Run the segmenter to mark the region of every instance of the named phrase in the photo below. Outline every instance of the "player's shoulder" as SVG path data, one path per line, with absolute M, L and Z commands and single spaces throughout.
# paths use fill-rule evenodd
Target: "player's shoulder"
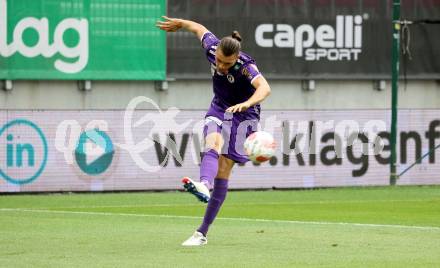
M 255 60 L 249 55 L 242 51 L 240 51 L 239 56 L 239 60 L 243 62 L 243 64 L 250 63 L 250 62 L 255 63 Z
M 237 61 L 237 65 L 238 65 L 240 69 L 248 67 L 250 65 L 256 65 L 256 63 L 254 59 L 249 55 L 241 51 L 240 51 L 238 60 Z
M 253 72 L 259 72 L 254 59 L 249 55 L 243 52 L 240 52 L 239 57 L 236 64 L 235 69 L 240 70 L 238 71 L 244 75 L 248 75 L 250 71 Z
M 220 41 L 212 32 L 206 31 L 202 36 L 201 40 L 203 48 L 207 50 L 210 49 L 216 49 L 218 44 Z

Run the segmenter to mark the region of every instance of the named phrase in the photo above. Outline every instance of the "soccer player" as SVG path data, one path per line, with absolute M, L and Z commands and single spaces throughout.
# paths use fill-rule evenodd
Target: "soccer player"
M 167 32 L 174 32 L 183 29 L 195 34 L 201 43 L 211 67 L 214 96 L 205 118 L 204 134 L 205 148 L 200 168 L 200 183 L 186 177 L 182 179 L 185 189 L 197 197 L 200 201 L 208 203 L 202 224 L 189 239 L 183 242 L 183 246 L 199 246 L 207 243 L 207 233 L 226 197 L 231 170 L 235 163 L 246 163 L 249 159 L 243 152 L 243 144 L 247 136 L 256 131 L 260 116 L 260 104 L 270 93 L 271 89 L 265 78 L 261 74 L 252 58 L 241 51 L 241 37 L 238 32 L 234 31 L 231 36 L 224 37 L 220 40 L 204 26 L 193 21 L 163 16 L 163 21 L 157 21 L 157 27 Z M 211 196 L 209 189 L 213 189 Z

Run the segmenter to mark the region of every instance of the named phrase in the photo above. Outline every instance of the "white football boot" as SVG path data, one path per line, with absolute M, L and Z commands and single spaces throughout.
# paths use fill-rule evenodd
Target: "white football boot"
M 200 232 L 196 231 L 195 232 L 192 236 L 182 243 L 182 246 L 199 246 L 206 245 L 208 241 L 207 242 L 207 238 Z
M 183 186 L 185 190 L 196 196 L 201 202 L 208 203 L 208 202 L 210 198 L 210 194 L 209 190 L 206 186 L 206 185 L 200 182 L 196 182 L 192 180 L 188 177 L 184 177 L 182 180 Z

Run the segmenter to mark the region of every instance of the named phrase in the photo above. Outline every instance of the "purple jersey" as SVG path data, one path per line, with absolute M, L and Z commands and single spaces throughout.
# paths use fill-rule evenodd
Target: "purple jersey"
M 261 75 L 253 59 L 248 55 L 242 52 L 239 53 L 239 58 L 235 64 L 235 65 L 230 68 L 227 75 L 221 74 L 216 71 L 215 53 L 220 40 L 215 35 L 210 32 L 206 32 L 202 38 L 202 45 L 206 52 L 207 59 L 211 64 L 211 68 L 213 83 L 213 90 L 215 95 L 213 101 L 217 105 L 224 110 L 231 106 L 248 100 L 256 90 L 252 85 L 253 80 Z M 257 107 L 251 107 L 251 109 L 260 110 L 259 104 Z
M 208 134 L 214 132 L 221 133 L 225 142 L 221 153 L 236 162 L 243 163 L 250 160 L 244 152 L 243 144 L 245 140 L 249 135 L 257 130 L 260 117 L 260 105 L 258 104 L 250 108 L 243 112 L 231 114 L 224 111 L 234 105 L 248 100 L 254 94 L 255 89 L 252 85 L 252 81 L 261 75 L 253 59 L 247 54 L 240 52 L 239 57 L 235 65 L 230 68 L 227 75 L 220 74 L 216 70 L 215 53 L 220 40 L 210 32 L 206 32 L 202 38 L 202 45 L 206 52 L 207 59 L 211 64 L 212 77 L 213 81 L 214 98 L 206 115 L 204 133 L 205 139 Z

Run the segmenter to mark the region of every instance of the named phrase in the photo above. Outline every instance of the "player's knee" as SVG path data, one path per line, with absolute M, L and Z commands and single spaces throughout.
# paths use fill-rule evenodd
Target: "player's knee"
M 221 136 L 217 133 L 213 133 L 213 134 L 208 135 L 205 140 L 205 150 L 215 149 L 219 154 L 223 145 L 223 140 Z
M 206 151 L 214 149 L 218 153 L 220 153 L 221 149 L 221 143 L 216 141 L 212 141 L 214 142 L 206 142 L 205 145 L 205 149 Z

